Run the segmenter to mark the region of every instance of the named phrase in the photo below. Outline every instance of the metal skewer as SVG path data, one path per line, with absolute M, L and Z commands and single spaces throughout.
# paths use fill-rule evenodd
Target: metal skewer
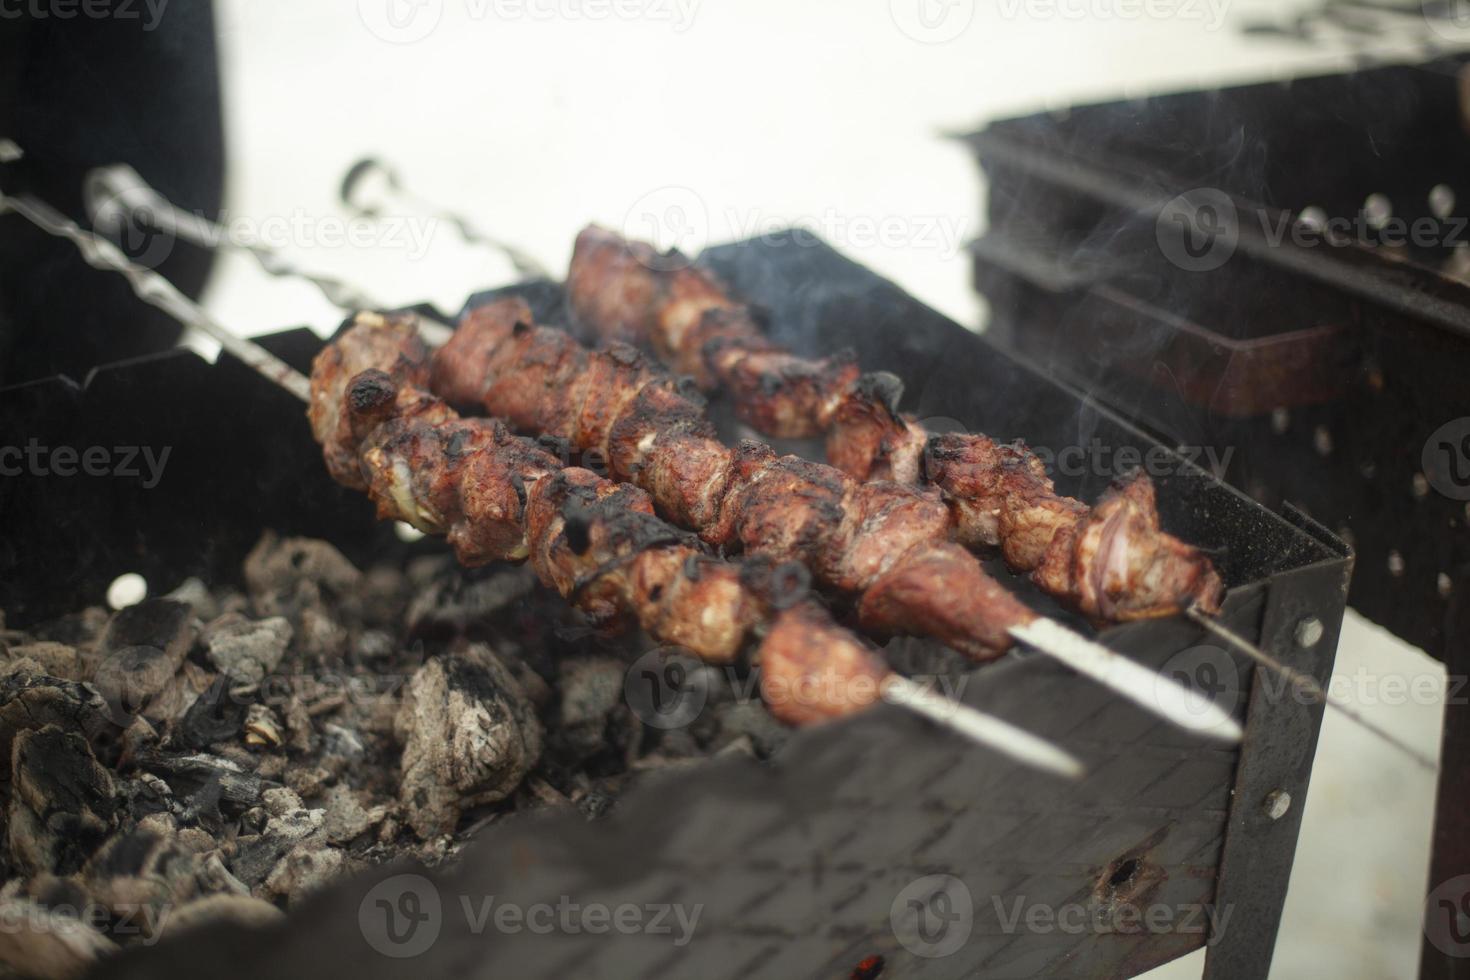
M 8 196 L 0 192 L 0 214 L 9 211 L 22 216 L 46 232 L 73 241 L 89 265 L 102 270 L 118 272 L 129 280 L 137 297 L 176 318 L 189 329 L 197 330 L 218 342 L 223 349 L 306 403 L 310 401 L 309 379 L 254 342 L 235 335 L 212 318 L 161 275 L 132 261 L 110 241 L 84 230 L 44 202 L 27 195 Z M 1069 779 L 1078 779 L 1086 770 L 1075 756 L 1016 726 L 935 692 L 893 673 L 883 680 L 882 699 L 925 717 L 974 742 L 1031 767 Z
M 1262 666 L 1283 677 L 1305 694 L 1339 712 L 1352 721 L 1402 751 L 1422 767 L 1436 774 L 1440 768 L 1436 761 L 1400 739 L 1363 715 L 1353 706 L 1334 697 L 1313 678 L 1281 662 L 1264 651 L 1245 641 L 1207 615 L 1192 606 L 1187 612 L 1190 618 L 1220 640 Z
M 1228 711 L 1198 691 L 1192 690 L 1056 623 L 1039 618 L 1027 624 L 1010 628 L 1010 635 L 1028 647 L 1048 655 L 1182 729 L 1230 743 L 1239 742 L 1244 735 L 1240 724 Z M 179 214 L 172 226 L 182 235 L 208 248 L 236 248 L 250 251 L 260 259 L 260 246 L 238 241 L 224 228 L 202 217 L 182 212 L 150 187 L 131 168 L 113 167 L 101 170 L 95 187 L 108 189 L 111 201 L 126 208 L 129 201 L 148 204 L 129 216 L 150 221 L 153 214 Z M 331 280 L 325 285 L 312 276 L 302 276 L 319 287 L 328 300 L 350 311 L 381 308 L 364 289 L 351 285 L 342 293 L 339 281 Z M 436 346 L 446 342 L 453 328 L 420 315 L 418 324 L 426 340 Z M 270 261 L 277 268 L 287 268 L 272 252 Z M 337 295 L 351 296 L 352 304 L 338 303 Z

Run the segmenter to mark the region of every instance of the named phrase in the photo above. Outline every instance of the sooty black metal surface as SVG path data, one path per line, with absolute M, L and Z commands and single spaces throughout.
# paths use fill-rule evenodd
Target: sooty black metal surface
M 861 717 L 797 734 L 771 763 L 731 759 L 655 778 L 627 793 L 609 817 L 589 824 L 576 815 L 532 817 L 490 826 L 453 871 L 401 879 L 395 867 L 344 881 L 293 909 L 283 925 L 259 934 L 214 927 L 125 953 L 98 971 L 108 977 L 341 977 L 439 976 L 598 977 L 843 977 L 867 955 L 885 956 L 885 977 L 1117 977 L 1133 975 L 1205 944 L 1209 910 L 1219 909 L 1209 976 L 1243 980 L 1266 975 L 1302 808 L 1267 826 L 1253 818 L 1268 787 L 1305 798 L 1319 714 L 1256 685 L 1247 663 L 1206 648 L 1192 623 L 1170 620 L 1115 627 L 1102 635 L 1112 647 L 1209 689 L 1248 717 L 1248 740 L 1238 752 L 1169 727 L 1042 657 L 1017 655 L 970 675 L 963 699 L 1055 740 L 1087 761 L 1091 774 L 1073 785 L 1020 769 L 886 706 Z M 6 444 L 28 439 L 172 445 L 169 473 L 152 491 L 134 481 L 24 476 L 1 483 L 7 539 L 0 605 L 23 620 L 98 599 L 109 576 L 142 567 L 163 588 L 190 572 L 230 576 L 257 533 L 268 527 L 326 537 L 360 560 L 389 545 L 363 502 L 336 489 L 324 474 L 298 405 L 225 358 L 214 369 L 184 352 L 98 370 L 83 388 L 50 382 L 0 393 Z M 808 238 L 716 248 L 706 258 L 741 291 L 769 307 L 780 335 L 812 351 L 854 343 L 865 361 L 909 378 L 912 408 L 1060 449 L 1085 436 L 1142 453 L 1155 445 L 1144 435 Z M 1274 515 L 1196 469 L 1177 465 L 1160 482 L 1161 510 L 1169 527 L 1213 550 L 1231 587 L 1224 620 L 1320 676 L 1330 669 L 1350 561 L 1337 541 Z M 668 933 L 504 930 L 481 917 L 491 896 L 495 906 L 676 904 L 699 919 L 687 944 Z M 1291 624 L 1309 614 L 1326 624 L 1326 637 L 1313 650 L 1284 650 Z M 1065 490 L 1095 495 L 1110 475 L 1102 462 L 1084 476 L 1060 478 Z M 271 341 L 299 366 L 315 343 L 299 330 Z M 543 284 L 532 291 L 543 316 L 554 316 L 559 296 Z M 1157 910 L 1151 927 L 1122 910 L 1133 904 Z

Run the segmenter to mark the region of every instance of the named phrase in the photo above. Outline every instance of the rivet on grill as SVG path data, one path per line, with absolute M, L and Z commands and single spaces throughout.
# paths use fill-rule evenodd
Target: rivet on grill
M 131 572 L 118 576 L 109 586 L 105 595 L 110 608 L 117 610 L 140 603 L 148 594 L 147 581 L 139 574 Z
M 1305 649 L 1315 646 L 1321 639 L 1324 633 L 1324 627 L 1321 621 L 1315 616 L 1309 616 L 1299 621 L 1296 626 L 1294 635 L 1297 645 Z
M 1271 416 L 1271 426 L 1274 433 L 1279 435 L 1285 433 L 1289 427 L 1290 423 L 1290 413 L 1288 408 L 1280 407 L 1273 410 Z
M 1393 212 L 1391 201 L 1387 196 L 1381 193 L 1373 193 L 1368 196 L 1363 205 L 1363 212 L 1368 222 L 1373 228 L 1381 230 L 1392 216 Z
M 1333 450 L 1333 439 L 1331 433 L 1325 425 L 1318 425 L 1314 431 L 1314 446 L 1319 454 L 1325 456 L 1330 454 Z
M 1388 569 L 1391 575 L 1398 577 L 1402 576 L 1405 570 L 1405 562 L 1402 555 L 1396 550 L 1390 550 L 1388 557 Z
M 1427 479 L 1423 473 L 1415 473 L 1412 480 L 1412 491 L 1415 498 L 1422 499 L 1428 495 L 1429 489 L 1429 485 Z
M 1282 789 L 1269 792 L 1263 802 L 1262 809 L 1266 816 L 1273 821 L 1281 819 L 1289 811 L 1292 801 L 1290 794 Z
M 1447 185 L 1442 183 L 1434 186 L 1430 191 L 1428 197 L 1428 203 L 1432 213 L 1440 219 L 1448 219 L 1453 213 L 1456 202 L 1455 192 Z
M 1441 571 L 1437 577 L 1437 590 L 1441 598 L 1448 598 L 1451 594 L 1453 590 L 1453 582 L 1449 575 Z

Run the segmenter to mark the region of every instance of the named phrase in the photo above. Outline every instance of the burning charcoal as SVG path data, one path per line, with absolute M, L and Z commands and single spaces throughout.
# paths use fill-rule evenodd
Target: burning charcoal
M 338 784 L 328 791 L 325 798 L 324 832 L 327 840 L 335 844 L 346 844 L 380 823 L 388 813 L 388 808 L 385 804 L 365 808 L 357 793 L 346 785 Z
M 470 633 L 498 613 L 525 598 L 535 587 L 534 572 L 527 566 L 497 569 L 489 574 L 469 572 L 456 568 L 434 581 L 414 598 L 408 609 L 407 618 L 410 635 L 451 637 Z
M 194 633 L 192 609 L 186 603 L 161 598 L 147 600 L 119 611 L 112 618 L 102 639 L 102 647 L 105 653 L 141 646 L 156 648 L 175 663 L 182 661 L 194 639 Z
M 642 727 L 624 702 L 624 681 L 627 667 L 615 659 L 598 657 L 574 660 L 563 665 L 560 681 L 562 694 L 558 742 L 579 758 L 590 758 L 611 747 L 622 757 L 639 739 Z
M 126 725 L 130 717 L 141 713 L 172 680 L 183 659 L 173 659 L 163 650 L 155 646 L 139 645 L 120 648 L 109 652 L 96 670 L 91 682 L 105 699 L 114 720 Z
M 197 619 L 207 622 L 216 618 L 219 614 L 218 604 L 205 583 L 196 577 L 190 577 L 163 597 L 189 605 Z
M 228 894 L 212 894 L 195 900 L 172 911 L 162 922 L 161 935 L 172 937 L 200 926 L 225 923 L 241 928 L 262 928 L 279 922 L 284 916 L 278 908 L 269 902 L 248 895 Z
M 221 802 L 237 809 L 255 805 L 261 799 L 262 783 L 258 776 L 245 770 L 237 764 L 221 757 L 202 752 L 189 754 L 153 751 L 140 754 L 136 761 L 140 767 L 161 777 L 176 796 L 187 801 L 189 806 L 207 813 L 217 813 Z
M 398 644 L 392 635 L 383 630 L 371 629 L 362 632 L 358 637 L 354 646 L 357 662 L 371 663 L 390 660 L 398 651 Z
M 293 632 L 290 624 L 284 617 L 273 617 L 253 622 L 235 612 L 218 618 L 205 627 L 202 638 L 207 658 L 215 668 L 244 684 L 258 684 L 278 666 L 291 640 Z
M 403 613 L 414 590 L 406 575 L 394 566 L 376 565 L 365 573 L 359 587 L 364 621 L 371 626 L 396 629 L 402 621 Z
M 105 757 L 110 756 L 121 730 L 111 719 L 108 706 L 96 692 L 81 684 L 45 675 L 31 666 L 15 665 L 17 669 L 0 674 L 0 765 L 9 765 L 13 740 L 18 732 L 53 725 L 82 735 Z
M 181 723 L 195 703 L 209 691 L 216 677 L 191 661 L 186 661 L 147 704 L 141 715 L 159 728 L 172 729 Z
M 156 820 L 151 826 L 139 826 L 115 836 L 100 848 L 82 869 L 82 877 L 92 897 L 116 917 L 127 917 L 129 929 L 146 938 L 152 936 L 171 908 L 194 897 L 198 889 L 197 874 L 200 862 L 196 852 L 179 844 L 174 834 L 160 831 Z
M 230 693 L 232 678 L 227 675 L 219 675 L 207 690 L 196 698 L 172 733 L 174 741 L 183 747 L 201 749 L 214 743 L 232 740 L 242 731 L 250 705 Z
M 325 541 L 303 538 L 281 539 L 268 531 L 246 558 L 244 572 L 256 612 L 263 616 L 283 615 L 293 617 L 305 609 L 320 605 L 324 600 L 349 595 L 357 586 L 362 574 L 334 547 Z
M 204 856 L 196 873 L 200 891 L 204 894 L 218 894 L 249 895 L 249 889 L 229 871 L 221 857 L 219 850 L 215 850 Z
M 715 741 L 715 749 L 720 748 L 743 736 L 750 739 L 759 755 L 766 758 L 780 748 L 790 738 L 791 730 L 775 719 L 764 705 L 756 701 L 741 701 L 734 703 L 722 705 L 717 709 L 721 731 Z
M 108 771 L 98 764 L 85 738 L 50 724 L 42 729 L 17 733 L 12 744 L 12 793 L 9 812 L 9 842 L 13 865 L 27 873 L 47 871 L 66 874 L 76 871 L 110 830 L 116 808 L 113 780 Z
M 77 650 L 69 645 L 52 641 L 40 641 L 11 647 L 8 652 L 11 661 L 29 660 L 37 664 L 46 675 L 72 681 L 82 681 L 86 679 L 84 664 Z
M 0 902 L 0 964 L 16 975 L 45 979 L 79 977 L 98 959 L 115 951 L 115 945 L 85 922 L 71 916 L 49 911 L 38 904 L 25 900 L 9 899 Z
M 400 798 L 408 809 L 408 822 L 421 839 L 452 832 L 464 807 L 498 801 L 512 792 L 540 757 L 543 733 L 538 719 L 513 677 L 487 647 L 474 647 L 465 653 L 431 658 L 410 680 L 395 725 L 404 746 Z
M 296 646 L 303 655 L 318 662 L 329 663 L 341 661 L 345 656 L 349 643 L 349 635 L 346 629 L 329 615 L 315 608 L 307 608 L 300 612 L 300 628 Z
M 58 642 L 74 647 L 81 651 L 91 650 L 97 646 L 111 618 L 107 610 L 101 607 L 89 607 L 81 612 L 67 615 L 32 628 L 35 640 Z
M 322 844 L 305 843 L 297 846 L 278 862 L 264 883 L 263 889 L 267 894 L 287 899 L 288 904 L 292 904 L 309 893 L 320 889 L 345 871 L 345 854 L 339 849 Z

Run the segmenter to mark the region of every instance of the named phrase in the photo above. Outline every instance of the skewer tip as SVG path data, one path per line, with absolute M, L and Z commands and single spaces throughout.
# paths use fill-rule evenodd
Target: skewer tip
M 1071 780 L 1080 779 L 1086 771 L 1082 763 L 1075 757 L 1049 742 L 1012 724 L 951 699 L 901 675 L 890 674 L 883 684 L 883 700 L 915 712 L 972 741 L 1030 767 Z

